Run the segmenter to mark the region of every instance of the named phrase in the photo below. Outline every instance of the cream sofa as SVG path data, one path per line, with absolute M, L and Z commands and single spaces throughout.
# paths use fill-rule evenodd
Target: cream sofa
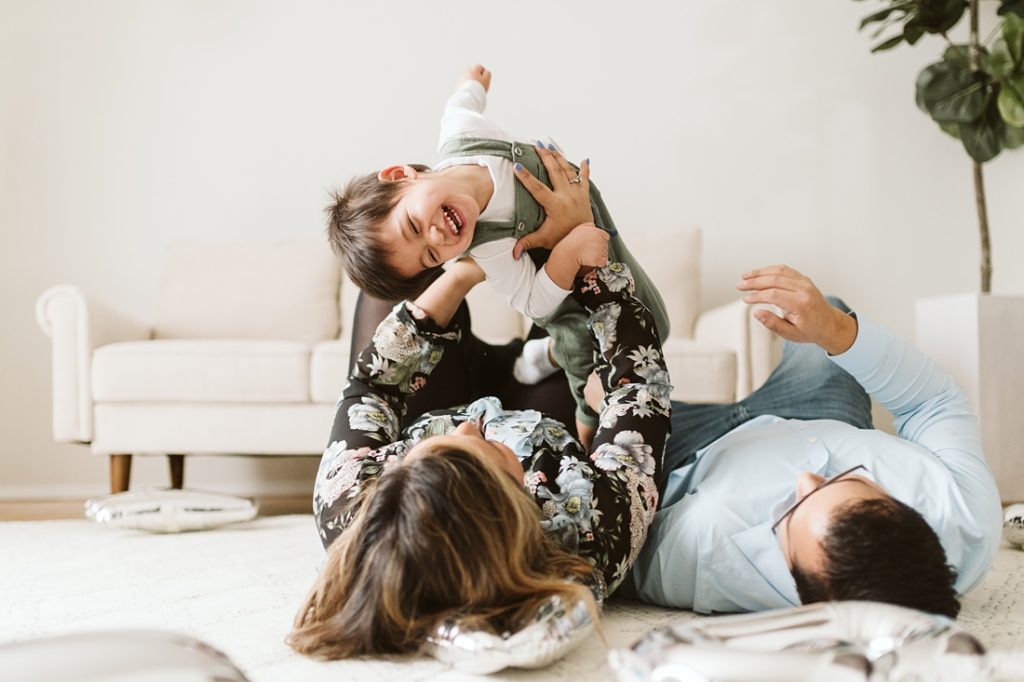
M 321 239 L 275 243 L 174 244 L 169 249 L 154 323 L 135 319 L 89 297 L 74 286 L 56 286 L 43 293 L 37 301 L 38 324 L 52 341 L 53 437 L 58 441 L 88 444 L 92 453 L 110 457 L 111 489 L 115 492 L 128 489 L 132 455 L 168 455 L 173 487 L 182 486 L 184 455 L 194 453 L 233 455 L 320 455 L 329 435 L 334 406 L 348 373 L 349 323 L 358 291 L 341 273 L 337 262 Z M 741 301 L 699 313 L 699 230 L 674 230 L 629 236 L 630 248 L 661 289 L 671 318 L 672 336 L 663 343 L 678 400 L 724 403 L 744 396 L 765 380 L 778 355 L 778 344 L 751 317 Z M 524 334 L 529 324 L 484 284 L 469 296 L 475 333 L 487 341 L 501 342 Z

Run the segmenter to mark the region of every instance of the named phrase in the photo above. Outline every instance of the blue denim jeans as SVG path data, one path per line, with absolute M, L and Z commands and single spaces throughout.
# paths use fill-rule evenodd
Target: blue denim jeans
M 672 401 L 672 432 L 666 448 L 663 472 L 667 473 L 692 462 L 696 452 L 750 419 L 764 415 L 803 420 L 826 419 L 841 421 L 862 429 L 873 428 L 870 397 L 855 379 L 828 359 L 826 352 L 816 345 L 786 342 L 782 360 L 763 385 L 746 398 L 731 404 L 696 404 Z M 829 297 L 828 301 L 848 314 L 850 310 L 840 299 Z

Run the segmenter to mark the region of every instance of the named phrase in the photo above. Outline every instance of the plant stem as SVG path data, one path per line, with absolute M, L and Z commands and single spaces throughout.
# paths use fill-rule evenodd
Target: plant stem
M 992 266 L 991 261 L 991 250 L 982 164 L 976 161 L 972 161 L 976 211 L 977 209 L 981 246 L 981 292 L 985 294 L 990 293 L 991 289 Z M 980 66 L 979 24 L 978 20 L 979 8 L 979 0 L 970 0 L 970 38 L 969 42 L 970 64 L 972 71 L 977 71 Z
M 986 294 L 991 292 L 991 279 L 992 275 L 991 252 L 983 174 L 983 165 L 979 162 L 973 161 L 973 173 L 976 204 L 980 232 L 981 246 L 981 292 Z
M 969 13 L 970 11 L 970 36 L 969 40 L 970 60 L 970 66 L 972 70 L 978 70 L 980 63 L 979 20 L 979 0 L 970 0 Z

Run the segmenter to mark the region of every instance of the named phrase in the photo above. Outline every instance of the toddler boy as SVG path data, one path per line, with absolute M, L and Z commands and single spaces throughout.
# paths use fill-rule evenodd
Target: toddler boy
M 597 189 L 589 183 L 589 162 L 578 169 L 542 143 L 519 143 L 483 116 L 491 73 L 477 65 L 468 69 L 445 106 L 438 149 L 445 158 L 432 168 L 415 164 L 394 165 L 352 180 L 329 204 L 329 240 L 352 280 L 368 294 L 388 301 L 415 297 L 441 264 L 466 253 L 476 260 L 486 275 L 487 281 L 509 300 L 511 306 L 548 331 L 550 338 L 527 343 L 515 373 L 522 383 L 536 382 L 558 367 L 565 369 L 577 406 L 577 426 L 581 440 L 588 444 L 597 422 L 595 413 L 586 405 L 582 389 L 595 366 L 586 324 L 588 316 L 569 295 L 574 279 L 583 267 L 604 265 L 608 260 L 624 262 L 634 276 L 637 297 L 650 309 L 662 339 L 667 338 L 669 326 L 664 304 L 656 289 L 625 247 Z M 537 230 L 546 221 L 544 210 L 522 183 L 532 181 L 531 176 L 554 188 L 566 183 L 588 183 L 593 223 L 576 226 L 548 252 L 533 250 L 526 259 L 513 256 L 517 241 Z

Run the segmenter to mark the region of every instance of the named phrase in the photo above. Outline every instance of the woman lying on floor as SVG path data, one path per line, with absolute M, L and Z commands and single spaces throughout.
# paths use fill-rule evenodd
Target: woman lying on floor
M 313 508 L 327 556 L 319 578 L 297 617 L 289 644 L 301 653 L 327 658 L 416 651 L 444 620 L 455 619 L 500 633 L 516 629 L 554 594 L 570 600 L 601 601 L 620 584 L 642 547 L 657 506 L 657 482 L 669 429 L 670 385 L 650 312 L 635 298 L 629 269 L 612 263 L 577 280 L 572 296 L 588 311 L 598 366 L 592 381 L 601 381 L 606 398 L 591 452 L 587 454 L 562 422 L 533 409 L 506 409 L 547 402 L 571 417 L 573 404 L 560 375 L 531 388 L 509 381 L 516 347 L 492 348 L 471 337 L 464 297 L 484 276 L 472 260 L 463 260 L 441 275 L 415 302 L 398 304 L 380 323 L 366 348 L 354 359 L 349 382 L 338 405 L 330 442 L 318 470 Z M 380 318 L 362 298 L 355 329 Z M 413 403 L 419 417 L 402 422 Z

